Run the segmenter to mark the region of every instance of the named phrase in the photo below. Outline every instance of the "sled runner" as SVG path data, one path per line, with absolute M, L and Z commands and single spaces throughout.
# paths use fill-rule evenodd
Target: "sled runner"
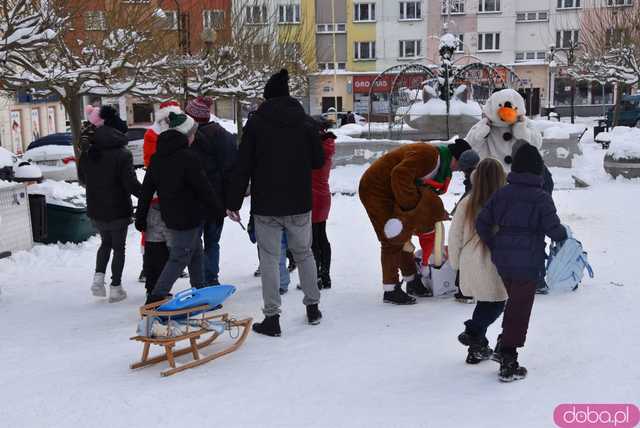
M 252 319 L 235 320 L 226 313 L 214 314 L 221 304 L 235 289 L 231 292 L 223 287 L 217 290 L 206 290 L 219 288 L 218 286 L 199 289 L 185 290 L 172 299 L 154 303 L 140 307 L 142 334 L 132 337 L 131 340 L 142 342 L 143 346 L 141 361 L 131 364 L 130 369 L 136 369 L 167 361 L 171 369 L 161 372 L 161 376 L 168 376 L 206 363 L 235 351 L 245 342 L 250 330 Z M 226 331 L 229 332 L 230 337 L 236 340 L 226 347 L 208 355 L 201 355 L 199 351 L 208 347 Z M 149 357 L 151 345 L 156 345 L 164 348 L 164 352 L 157 356 Z M 191 355 L 193 360 L 183 364 L 177 364 L 175 359 L 185 355 Z M 183 341 L 189 344 L 176 350 L 176 344 Z M 151 333 L 161 330 L 165 334 L 155 336 Z

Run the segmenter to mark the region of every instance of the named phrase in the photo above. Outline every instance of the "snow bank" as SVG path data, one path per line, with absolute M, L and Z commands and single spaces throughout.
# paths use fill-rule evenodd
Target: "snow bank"
M 551 139 L 569 139 L 572 134 L 581 134 L 588 128 L 583 124 L 573 124 L 560 122 L 541 119 L 531 120 L 530 121 L 534 128 L 541 132 L 544 138 Z
M 365 132 L 367 131 L 367 127 L 359 124 L 348 124 L 339 128 L 331 129 L 332 132 L 338 137 L 344 136 L 357 137 L 361 136 Z
M 612 137 L 611 133 L 609 132 L 599 132 L 595 138 L 595 141 L 600 142 L 610 142 Z
M 433 98 L 425 103 L 416 102 L 409 110 L 409 114 L 412 118 L 427 115 L 446 115 L 446 105 L 445 101 L 438 98 Z M 450 115 L 463 115 L 481 117 L 482 111 L 480 104 L 474 101 L 470 101 L 466 103 L 456 99 L 452 99 L 450 102 Z
M 77 183 L 70 183 L 62 181 L 46 180 L 41 183 L 31 186 L 28 189 L 30 194 L 41 194 L 45 195 L 47 203 L 72 207 L 86 207 L 86 202 L 85 189 Z
M 11 152 L 1 147 L 0 148 L 0 168 L 8 166 L 13 166 L 15 162 L 16 158 L 16 156 Z
M 614 160 L 627 159 L 640 159 L 640 129 L 620 126 L 614 128 L 611 134 L 611 143 L 607 154 L 612 156 Z

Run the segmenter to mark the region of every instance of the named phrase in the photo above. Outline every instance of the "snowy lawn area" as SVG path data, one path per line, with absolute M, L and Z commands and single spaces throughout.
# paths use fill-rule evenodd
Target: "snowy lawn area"
M 32 250 L 0 261 L 0 347 L 0 404 L 0 425 L 8 427 L 137 427 L 150 426 L 311 427 L 553 427 L 553 410 L 560 403 L 637 403 L 640 383 L 637 357 L 640 353 L 640 332 L 638 265 L 640 181 L 609 179 L 602 169 L 603 149 L 590 142 L 574 171 L 551 170 L 558 181 L 554 197 L 562 220 L 570 225 L 587 250 L 596 275 L 576 292 L 537 296 L 526 346 L 520 353 L 520 362 L 530 370 L 527 380 L 505 385 L 497 381 L 498 365 L 490 360 L 477 366 L 465 365 L 466 350 L 455 340 L 474 307 L 445 299 L 420 299 L 416 306 L 402 307 L 382 304 L 378 243 L 358 198 L 336 194 L 327 228 L 333 247 L 333 289 L 322 292 L 323 323 L 308 327 L 295 274 L 288 294 L 283 297 L 282 338 L 269 338 L 251 334 L 242 349 L 211 363 L 167 378 L 160 378 L 161 365 L 131 372 L 128 365 L 140 358 L 141 344 L 127 340 L 135 333 L 138 306 L 143 302 L 144 287 L 136 281 L 142 264 L 138 232 L 130 228 L 124 282 L 130 298 L 116 305 L 92 297 L 89 290 L 98 238 L 81 245 L 37 246 Z M 262 320 L 260 281 L 252 276 L 257 263 L 256 250 L 239 226 L 227 221 L 222 240 L 222 281 L 238 286 L 238 293 L 227 301 L 224 309 L 239 318 L 249 316 Z M 346 167 L 333 171 L 334 192 L 355 189 L 364 167 Z M 573 190 L 570 179 L 571 172 L 593 184 L 586 190 Z M 451 194 L 446 196 L 446 206 L 451 207 L 462 187 L 457 175 Z M 493 345 L 500 328 L 498 322 L 487 333 Z M 173 291 L 189 286 L 181 279 Z M 242 217 L 247 220 L 247 200 Z

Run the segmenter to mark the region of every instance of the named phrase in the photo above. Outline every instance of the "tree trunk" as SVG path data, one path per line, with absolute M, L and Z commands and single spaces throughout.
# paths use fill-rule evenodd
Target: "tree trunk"
M 237 130 L 237 138 L 238 144 L 239 144 L 242 138 L 243 123 L 241 102 L 239 97 L 234 97 L 235 107 L 235 111 Z
M 612 121 L 613 127 L 618 126 L 619 120 L 620 111 L 622 95 L 623 94 L 622 85 L 618 83 L 618 84 L 615 85 L 615 102 Z
M 68 114 L 69 118 L 72 137 L 72 141 L 76 163 L 76 167 L 78 170 L 81 159 L 80 139 L 82 126 L 82 96 L 78 95 L 69 95 L 61 100 Z

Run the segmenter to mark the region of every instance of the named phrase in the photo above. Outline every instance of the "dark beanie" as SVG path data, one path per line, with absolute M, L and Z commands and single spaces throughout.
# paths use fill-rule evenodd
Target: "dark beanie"
M 456 139 L 454 143 L 447 146 L 450 152 L 455 159 L 459 160 L 461 155 L 466 151 L 472 149 L 468 142 L 463 139 Z
M 282 69 L 277 73 L 271 76 L 267 82 L 264 89 L 264 98 L 267 99 L 278 97 L 289 96 L 289 77 L 287 69 Z
M 520 147 L 514 156 L 511 171 L 517 173 L 530 173 L 535 175 L 542 176 L 544 168 L 544 162 L 537 148 L 529 144 L 525 144 Z
M 474 170 L 479 162 L 480 162 L 480 158 L 477 152 L 471 149 L 462 153 L 462 154 L 458 160 L 459 169 L 465 172 Z
M 119 117 L 118 113 L 115 108 L 109 105 L 103 105 L 100 110 L 100 118 L 104 120 L 104 125 L 115 129 L 123 133 L 126 133 L 128 129 L 126 122 Z

